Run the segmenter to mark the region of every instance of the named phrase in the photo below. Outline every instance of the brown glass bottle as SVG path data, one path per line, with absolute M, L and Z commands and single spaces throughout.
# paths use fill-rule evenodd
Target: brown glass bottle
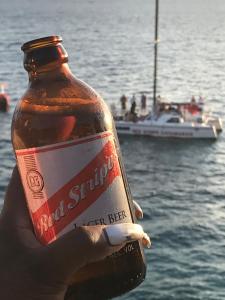
M 68 66 L 68 57 L 66 52 L 61 43 L 62 39 L 57 36 L 50 36 L 25 43 L 22 47 L 24 54 L 24 67 L 28 71 L 29 79 L 29 87 L 19 102 L 15 110 L 12 125 L 12 140 L 15 152 L 19 150 L 35 148 L 71 141 L 75 141 L 83 138 L 106 132 L 112 132 L 113 136 L 113 140 L 117 154 L 121 171 L 132 221 L 135 222 L 129 189 L 122 162 L 117 138 L 111 114 L 107 106 L 100 96 L 91 88 L 85 83 L 74 77 Z M 137 286 L 144 280 L 146 269 L 142 247 L 137 241 L 128 244 L 118 252 L 97 263 L 89 264 L 79 271 L 71 280 L 71 284 L 67 292 L 65 299 L 75 300 L 84 299 L 109 299 L 124 293 Z M 29 198 L 27 201 L 29 207 Z

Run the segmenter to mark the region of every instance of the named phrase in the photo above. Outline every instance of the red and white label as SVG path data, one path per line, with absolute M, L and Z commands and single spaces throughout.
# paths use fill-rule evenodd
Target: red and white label
M 31 216 L 37 237 L 43 244 L 47 244 L 51 242 L 72 229 L 77 226 L 88 225 L 99 225 L 126 222 L 132 222 L 131 216 L 118 158 L 114 142 L 113 136 L 111 132 L 106 132 L 73 141 L 41 147 L 19 150 L 16 151 L 17 160 Z

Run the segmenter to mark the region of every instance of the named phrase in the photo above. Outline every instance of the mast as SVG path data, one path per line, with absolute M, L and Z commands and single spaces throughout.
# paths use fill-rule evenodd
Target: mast
M 156 102 L 157 84 L 157 65 L 158 47 L 158 18 L 159 4 L 159 0 L 155 0 L 155 30 L 154 47 L 154 77 L 153 94 L 153 111 L 155 110 Z

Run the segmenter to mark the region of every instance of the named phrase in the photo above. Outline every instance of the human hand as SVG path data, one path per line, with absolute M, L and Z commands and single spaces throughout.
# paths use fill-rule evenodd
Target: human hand
M 73 274 L 85 265 L 103 258 L 119 250 L 124 246 L 127 236 L 131 236 L 133 240 L 137 239 L 142 240 L 144 244 L 150 246 L 150 240 L 139 225 L 135 224 L 120 224 L 105 226 L 86 226 L 75 229 L 47 246 L 43 246 L 35 237 L 26 204 L 22 186 L 17 168 L 14 169 L 7 191 L 3 208 L 0 219 L 0 265 L 1 299 L 8 300 L 63 300 L 67 289 L 69 280 Z M 136 215 L 141 217 L 141 211 L 136 207 Z

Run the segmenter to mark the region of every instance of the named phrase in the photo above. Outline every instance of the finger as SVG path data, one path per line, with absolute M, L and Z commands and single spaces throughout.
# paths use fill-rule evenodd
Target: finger
M 128 242 L 136 240 L 140 240 L 142 242 L 143 246 L 145 246 L 150 249 L 151 243 L 149 236 L 143 231 L 143 230 L 142 226 L 138 224 L 128 223 L 120 223 L 122 224 L 117 224 L 109 226 L 107 226 L 103 229 L 109 244 L 113 246 L 116 245 L 120 245 L 121 243 Z
M 28 210 L 26 205 L 26 201 L 19 173 L 17 167 L 15 167 L 12 173 L 11 179 L 7 189 L 4 203 L 3 208 L 1 215 L 2 220 L 7 223 L 11 226 L 16 226 L 30 228 L 32 231 L 32 225 L 30 219 Z
M 133 202 L 135 210 L 135 215 L 137 219 L 143 219 L 143 211 L 139 205 L 134 199 Z
M 126 242 L 134 240 L 145 240 L 149 247 L 150 245 L 150 241 L 140 225 L 129 223 L 125 223 L 121 224 L 104 226 L 86 226 L 78 228 L 68 233 L 51 244 L 47 248 L 46 255 L 46 259 L 51 266 L 54 266 L 51 269 L 53 276 L 59 276 L 65 279 L 69 279 L 71 275 L 83 266 L 102 259 L 118 251 L 124 246 Z

